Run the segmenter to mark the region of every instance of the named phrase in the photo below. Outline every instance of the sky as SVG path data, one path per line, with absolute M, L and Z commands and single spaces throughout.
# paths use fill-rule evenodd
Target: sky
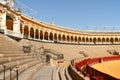
M 23 6 L 20 7 L 22 7 L 24 12 L 29 15 L 34 17 L 41 21 L 49 23 L 51 23 L 51 21 L 54 21 L 56 25 L 64 26 L 65 27 L 75 29 L 86 29 L 93 28 L 104 29 L 104 27 L 107 28 L 111 28 L 113 26 L 120 27 L 120 0 L 16 0 L 21 3 L 23 3 L 26 7 L 30 8 L 27 10 L 27 9 L 25 10 Z M 37 12 L 36 14 L 34 13 Z M 31 9 L 33 10 L 30 10 Z

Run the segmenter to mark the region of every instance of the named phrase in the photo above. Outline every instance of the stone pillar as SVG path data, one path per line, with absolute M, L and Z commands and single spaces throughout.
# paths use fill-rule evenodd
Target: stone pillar
M 30 27 L 28 27 L 28 40 L 30 37 Z
M 36 30 L 34 28 L 34 39 L 36 39 Z
M 24 37 L 24 24 L 22 24 L 22 37 Z
M 43 40 L 45 40 L 44 31 L 43 32 Z
M 50 41 L 50 32 L 48 32 L 48 41 Z
M 38 38 L 40 41 L 40 29 L 38 32 Z
M 0 17 L 0 29 L 4 30 L 4 32 L 7 28 L 6 23 L 6 13 L 7 9 L 2 7 L 1 5 L 2 11 L 0 14 L 1 14 Z
M 13 31 L 19 33 L 20 33 L 20 20 L 18 19 L 16 20 L 14 20 L 13 25 Z

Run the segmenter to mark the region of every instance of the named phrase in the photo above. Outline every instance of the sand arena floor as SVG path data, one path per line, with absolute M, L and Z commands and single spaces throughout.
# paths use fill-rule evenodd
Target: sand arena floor
M 100 71 L 104 73 L 106 73 L 116 78 L 120 79 L 120 60 L 115 60 L 113 61 L 109 61 L 105 62 L 92 65 L 91 67 L 95 68 L 95 69 Z

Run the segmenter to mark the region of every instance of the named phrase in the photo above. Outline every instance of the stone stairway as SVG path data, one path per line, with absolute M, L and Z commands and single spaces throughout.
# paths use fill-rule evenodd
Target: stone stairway
M 43 63 L 37 59 L 32 57 L 33 56 L 28 56 L 28 54 L 25 54 L 23 51 L 23 46 L 18 42 L 8 37 L 3 34 L 0 34 L 0 80 L 3 80 L 4 78 L 4 69 L 5 71 L 5 80 L 16 80 L 17 73 L 16 73 L 18 69 L 18 79 L 21 80 L 30 80 L 30 79 L 32 80 L 32 78 L 36 73 L 39 70 L 46 64 L 44 63 Z M 9 74 L 11 73 L 12 75 Z M 5 65 L 5 69 L 4 67 Z

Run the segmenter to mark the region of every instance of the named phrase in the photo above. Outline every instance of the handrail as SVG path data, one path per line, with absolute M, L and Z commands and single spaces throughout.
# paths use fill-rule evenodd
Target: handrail
M 45 52 L 49 52 L 58 57 L 56 58 L 59 59 L 63 59 L 64 58 L 63 54 L 60 53 L 54 50 L 50 49 L 45 49 Z
M 12 71 L 15 71 L 16 73 L 16 80 L 18 80 L 18 67 L 13 68 L 11 67 L 7 67 L 7 66 L 3 64 L 4 65 L 0 65 L 3 66 L 4 70 L 4 74 L 3 77 L 4 79 L 2 80 L 6 80 L 6 76 L 5 78 L 6 72 L 6 67 L 9 68 L 10 72 L 10 80 L 12 80 Z M 16 68 L 16 69 L 15 70 L 15 68 Z

